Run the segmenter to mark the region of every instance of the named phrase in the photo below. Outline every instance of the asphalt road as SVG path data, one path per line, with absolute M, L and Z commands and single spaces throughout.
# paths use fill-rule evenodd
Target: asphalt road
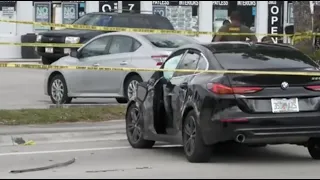
M 276 146 L 252 149 L 239 147 L 230 149 L 223 152 L 216 152 L 209 163 L 201 164 L 192 164 L 186 161 L 181 147 L 160 147 L 149 150 L 144 150 L 132 149 L 125 140 L 112 141 L 87 142 L 51 144 L 30 146 L 12 146 L 0 148 L 0 177 L 3 178 L 141 178 L 145 179 L 166 178 L 236 178 L 240 179 L 249 178 L 319 178 L 320 172 L 318 171 L 320 162 L 311 159 L 308 154 L 306 148 L 295 146 Z M 71 159 L 76 158 L 74 163 L 67 166 L 41 171 L 30 172 L 13 174 L 9 171 L 46 166 L 71 160 Z
M 50 98 L 44 95 L 43 87 L 44 79 L 44 70 L 20 69 L 4 68 L 0 68 L 0 109 L 10 109 L 33 108 L 48 108 L 51 103 Z M 90 104 L 94 105 L 107 104 L 116 104 L 115 99 L 75 99 L 72 104 L 78 105 L 81 104 Z

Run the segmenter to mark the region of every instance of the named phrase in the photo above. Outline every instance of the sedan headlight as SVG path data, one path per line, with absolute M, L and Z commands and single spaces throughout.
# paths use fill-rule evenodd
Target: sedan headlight
M 42 35 L 37 35 L 36 40 L 36 42 L 41 42 Z
M 65 39 L 65 43 L 67 43 L 76 44 L 80 42 L 80 37 L 66 37 Z

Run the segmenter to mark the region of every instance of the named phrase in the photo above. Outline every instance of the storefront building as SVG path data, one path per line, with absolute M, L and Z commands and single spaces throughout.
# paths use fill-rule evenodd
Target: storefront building
M 86 13 L 95 12 L 108 12 L 115 11 L 121 13 L 144 13 L 149 14 L 156 13 L 168 18 L 177 30 L 208 31 L 217 31 L 221 26 L 223 21 L 228 18 L 231 12 L 235 10 L 241 11 L 243 23 L 249 27 L 255 32 L 259 34 L 270 33 L 278 34 L 283 33 L 284 27 L 293 23 L 292 5 L 290 1 L 34 1 L 0 1 L 0 18 L 14 20 L 61 23 L 69 24 Z M 21 35 L 29 33 L 34 33 L 51 30 L 53 28 L 43 27 L 36 27 L 29 25 L 6 23 L 1 23 L 0 34 L 0 42 L 20 42 Z M 9 58 L 21 58 L 21 47 L 17 46 L 0 46 L 0 52 L 6 52 L 1 54 L 0 59 Z M 213 37 L 210 36 L 195 37 L 203 42 L 210 42 Z M 262 35 L 257 37 L 261 39 Z

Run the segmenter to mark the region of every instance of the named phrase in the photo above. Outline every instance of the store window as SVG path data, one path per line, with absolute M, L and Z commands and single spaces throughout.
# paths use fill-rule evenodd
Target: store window
M 257 2 L 255 1 L 212 1 L 213 3 L 213 31 L 217 32 L 222 25 L 224 20 L 229 20 L 229 17 L 232 11 L 238 11 L 241 13 L 242 23 L 247 26 L 253 31 L 255 31 L 255 26 L 256 6 Z
M 52 11 L 53 7 L 51 2 L 49 1 L 33 1 L 34 13 L 34 21 L 37 22 L 51 23 L 52 21 L 52 17 L 53 15 Z M 36 32 L 41 31 L 46 31 L 51 30 L 51 27 L 45 26 L 34 26 L 34 29 Z
M 118 7 L 118 1 L 99 1 L 99 12 L 113 12 L 117 11 Z
M 1 19 L 12 20 L 16 20 L 17 13 L 16 10 L 16 1 L 0 1 L 0 11 Z M 16 24 L 12 23 L 0 23 L 0 25 L 2 28 L 0 30 L 0 34 L 4 34 L 15 35 L 16 33 Z
M 288 1 L 287 14 L 287 20 L 288 24 L 293 24 L 294 23 L 293 10 L 293 6 L 292 1 Z
M 198 31 L 199 29 L 199 12 L 198 14 L 199 6 L 199 1 L 152 1 L 153 7 L 153 13 L 156 14 L 167 17 L 170 21 L 175 29 L 178 30 L 187 30 Z

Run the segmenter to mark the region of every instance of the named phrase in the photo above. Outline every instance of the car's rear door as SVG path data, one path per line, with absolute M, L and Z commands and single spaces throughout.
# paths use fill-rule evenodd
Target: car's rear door
M 172 78 L 170 81 L 173 86 L 172 89 L 171 93 L 169 93 L 167 98 L 171 98 L 171 105 L 173 116 L 173 128 L 178 129 L 181 122 L 182 115 L 184 103 L 185 103 L 187 99 L 186 100 L 188 89 L 189 84 L 190 86 L 190 81 L 194 78 L 195 74 L 195 72 L 194 72 L 197 68 L 199 60 L 201 59 L 201 55 L 200 51 L 192 49 L 188 49 L 182 60 L 181 60 L 176 69 L 177 70 L 186 69 L 191 71 L 189 72 L 176 72 L 174 73 Z
M 234 94 L 237 99 L 239 107 L 245 112 L 250 113 L 288 113 L 305 112 L 320 111 L 320 81 L 319 77 L 306 76 L 300 75 L 272 75 L 250 74 L 227 74 Z M 319 72 L 318 65 L 309 58 L 299 51 L 289 47 L 284 47 L 265 45 L 255 45 L 257 46 L 234 50 L 230 52 L 215 52 L 215 55 L 223 67 L 230 70 L 256 70 L 276 72 L 286 71 L 301 72 Z
M 133 48 L 134 40 L 132 37 L 124 35 L 112 35 L 112 41 L 108 50 L 106 56 L 99 60 L 99 65 L 101 66 L 108 67 L 112 67 L 127 68 L 132 67 L 131 62 L 132 64 L 132 53 L 134 50 Z M 100 79 L 103 80 L 102 85 L 101 91 L 103 91 L 103 93 L 119 93 L 122 87 L 122 83 L 125 77 L 126 73 L 128 73 L 128 71 L 106 71 L 102 73 L 100 73 Z

